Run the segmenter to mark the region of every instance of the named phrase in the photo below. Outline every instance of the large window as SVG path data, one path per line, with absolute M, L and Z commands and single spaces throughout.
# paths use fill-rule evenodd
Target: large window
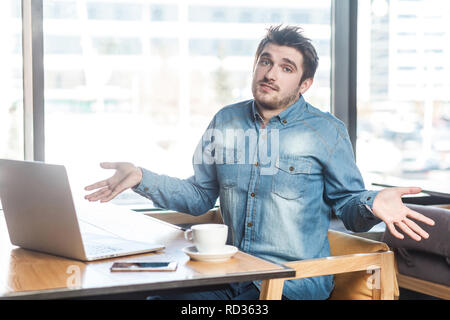
M 443 0 L 359 0 L 358 45 L 358 128 L 357 155 L 358 165 L 372 182 L 390 181 L 399 184 L 412 184 L 415 180 L 419 186 L 426 186 L 432 183 L 435 189 L 448 184 L 450 177 L 450 64 L 448 58 L 450 54 L 450 2 Z M 401 179 L 408 179 L 408 182 L 401 183 Z
M 0 41 L 2 44 L 0 52 L 0 147 L 0 158 L 19 159 L 24 159 L 23 120 L 23 88 L 22 65 L 22 33 L 21 4 L 21 0 L 0 1 Z
M 44 0 L 45 128 L 45 161 L 52 163 L 63 163 L 68 167 L 73 189 L 83 194 L 81 187 L 111 174 L 97 168 L 100 161 L 129 161 L 159 173 L 185 178 L 192 174 L 191 158 L 195 147 L 213 115 L 224 105 L 252 98 L 250 87 L 254 55 L 258 43 L 268 26 L 281 23 L 298 25 L 304 28 L 305 34 L 313 40 L 320 56 L 320 64 L 313 88 L 306 94 L 306 99 L 314 105 L 326 111 L 330 111 L 330 82 L 331 0 L 279 1 L 275 4 L 250 0 L 238 1 L 103 1 L 80 1 Z M 127 192 L 116 198 L 116 203 L 150 206 L 149 201 L 131 192 Z

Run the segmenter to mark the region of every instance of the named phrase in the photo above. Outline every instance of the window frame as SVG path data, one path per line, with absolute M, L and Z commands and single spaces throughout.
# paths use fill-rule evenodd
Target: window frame
M 331 105 L 332 113 L 346 125 L 356 159 L 357 117 L 357 36 L 358 14 L 358 0 L 353 0 L 343 1 L 333 0 L 332 5 L 332 59 L 331 94 L 332 98 Z
M 23 77 L 24 134 L 24 160 L 45 161 L 45 138 L 44 107 L 44 76 L 43 33 L 43 0 L 22 0 L 22 33 Z

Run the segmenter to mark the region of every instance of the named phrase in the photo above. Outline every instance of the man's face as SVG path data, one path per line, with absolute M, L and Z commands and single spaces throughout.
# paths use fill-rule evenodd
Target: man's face
M 294 48 L 269 43 L 265 46 L 256 62 L 253 74 L 252 91 L 255 100 L 260 107 L 271 110 L 284 109 L 292 104 L 299 98 L 299 94 L 303 94 L 308 89 L 312 83 L 312 79 L 307 79 L 300 83 L 303 72 L 303 56 L 299 51 Z

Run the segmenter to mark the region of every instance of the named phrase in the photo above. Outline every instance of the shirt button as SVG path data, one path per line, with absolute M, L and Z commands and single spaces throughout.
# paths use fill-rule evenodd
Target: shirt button
M 147 188 L 146 186 L 144 189 L 145 192 L 148 192 L 149 190 L 148 186 Z
M 249 228 L 253 226 L 252 222 L 249 222 L 247 225 Z
M 292 165 L 289 169 L 290 171 L 294 171 L 294 167 Z
M 283 120 L 282 123 L 285 124 L 287 123 L 287 120 Z
M 255 197 L 255 193 L 251 193 L 251 197 Z
M 257 162 L 256 161 L 255 166 L 259 166 L 259 162 Z

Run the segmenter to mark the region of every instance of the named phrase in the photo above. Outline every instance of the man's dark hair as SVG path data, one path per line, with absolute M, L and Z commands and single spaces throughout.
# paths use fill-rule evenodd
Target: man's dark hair
M 302 35 L 302 28 L 293 26 L 287 26 L 282 28 L 282 25 L 270 27 L 265 37 L 261 41 L 258 46 L 255 57 L 254 68 L 256 65 L 257 61 L 265 46 L 270 43 L 281 46 L 288 46 L 297 49 L 303 56 L 303 74 L 300 83 L 309 78 L 313 78 L 318 66 L 318 57 L 315 49 L 310 40 Z

